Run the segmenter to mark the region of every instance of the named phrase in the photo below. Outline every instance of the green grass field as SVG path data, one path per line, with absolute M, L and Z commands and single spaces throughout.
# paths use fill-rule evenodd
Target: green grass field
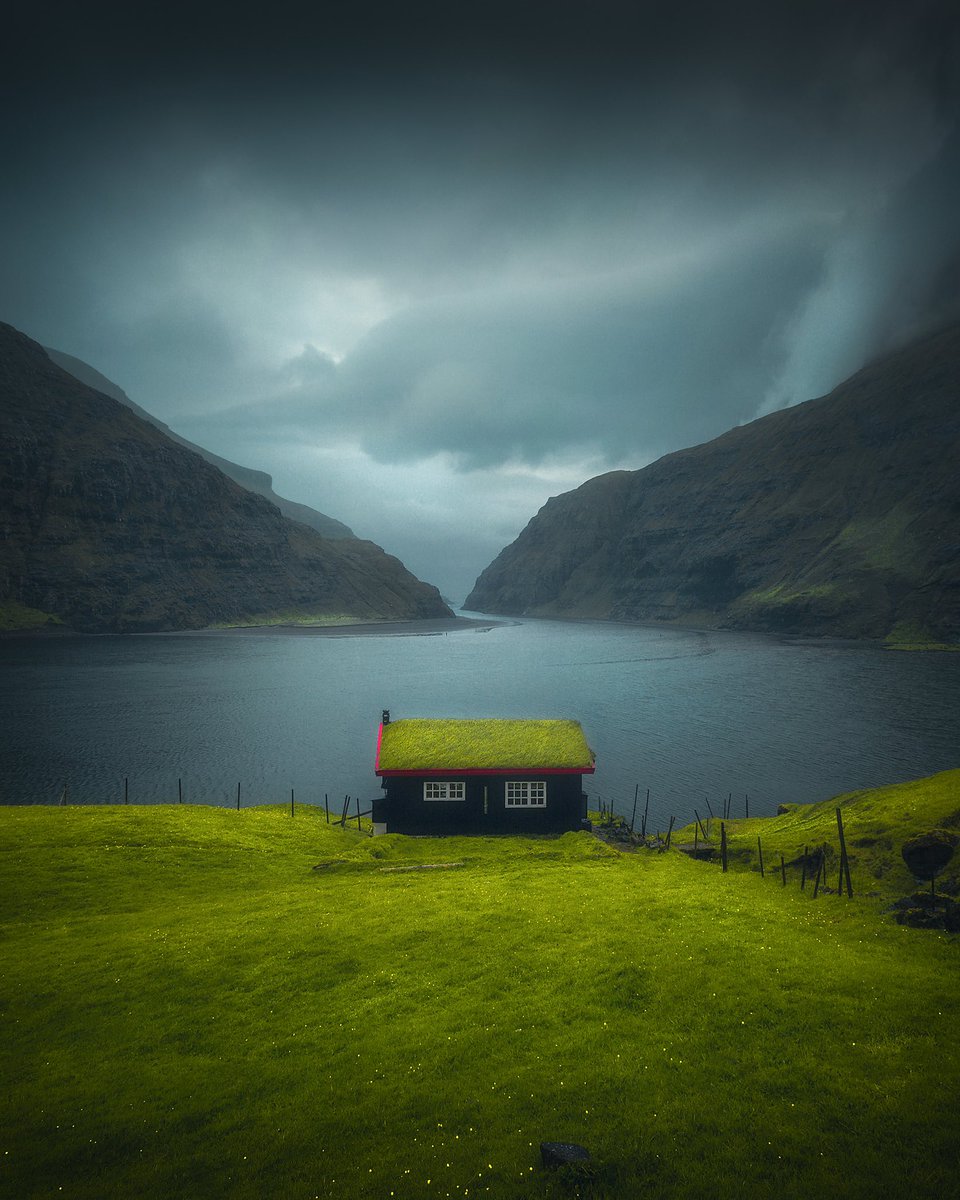
M 315 809 L 164 807 L 11 808 L 0 810 L 3 1066 L 0 1194 L 11 1197 L 113 1198 L 488 1197 L 731 1197 L 956 1198 L 956 1108 L 960 1093 L 960 945 L 952 935 L 898 926 L 882 909 L 912 884 L 897 857 L 903 832 L 960 820 L 960 771 L 843 800 L 856 897 L 800 891 L 798 869 L 761 879 L 747 852 L 759 827 L 771 852 L 828 838 L 835 801 L 757 822 L 731 822 L 732 870 L 672 852 L 619 853 L 585 833 L 553 839 L 375 839 L 329 826 Z M 540 1140 L 582 1142 L 594 1155 L 588 1173 L 548 1172 L 539 1165 Z M 887 851 L 866 827 L 890 830 Z M 427 870 L 396 869 L 444 862 L 463 865 Z

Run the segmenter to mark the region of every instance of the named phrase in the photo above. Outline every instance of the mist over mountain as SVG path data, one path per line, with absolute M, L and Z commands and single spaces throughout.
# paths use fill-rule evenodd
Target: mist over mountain
M 284 516 L 310 526 L 327 538 L 352 538 L 356 536 L 350 528 L 341 522 L 306 505 L 281 497 L 274 492 L 272 478 L 268 473 L 242 466 L 219 456 L 182 437 L 129 398 L 122 389 L 83 360 L 49 347 L 44 347 L 52 361 L 82 382 L 127 406 L 144 420 L 155 426 L 173 441 L 196 453 L 243 487 L 263 496 L 278 507 Z
M 704 444 L 670 454 L 638 471 L 617 471 L 595 477 L 573 491 L 552 498 L 480 576 L 464 607 L 497 613 L 651 621 L 841 637 L 960 640 L 960 325 L 954 325 L 868 365 L 823 397 L 765 416 Z
M 0 325 L 0 606 L 6 627 L 52 619 L 81 632 L 127 632 L 195 628 L 217 623 L 283 615 L 344 615 L 359 619 L 411 619 L 450 615 L 437 590 L 418 580 L 376 544 L 347 537 L 326 538 L 302 523 L 285 518 L 271 502 L 239 485 L 126 406 L 56 366 L 40 345 L 7 325 Z

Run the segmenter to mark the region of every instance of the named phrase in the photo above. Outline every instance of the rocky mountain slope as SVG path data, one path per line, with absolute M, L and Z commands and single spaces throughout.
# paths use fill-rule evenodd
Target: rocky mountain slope
M 117 401 L 85 385 L 53 363 L 40 346 L 7 325 L 0 325 L 0 606 L 8 624 L 30 625 L 47 613 L 75 631 L 122 632 L 188 628 L 284 613 L 342 614 L 361 619 L 412 619 L 451 615 L 436 589 L 414 578 L 399 562 L 371 543 L 350 538 L 328 539 L 302 524 L 286 519 L 267 499 L 246 490 Z
M 127 406 L 139 416 L 160 430 L 173 441 L 197 454 L 246 489 L 260 494 L 278 507 L 283 515 L 312 527 L 328 538 L 352 538 L 356 536 L 347 525 L 306 505 L 291 501 L 274 493 L 272 477 L 265 472 L 242 466 L 220 457 L 180 436 L 129 398 L 123 390 L 84 361 L 57 350 L 45 347 L 47 353 L 53 362 L 82 382 Z
M 754 421 L 705 444 L 669 455 L 639 471 L 608 473 L 548 502 L 520 535 L 480 576 L 464 607 L 488 612 L 650 621 L 873 639 L 960 641 L 960 326 L 954 326 L 876 361 L 823 397 Z

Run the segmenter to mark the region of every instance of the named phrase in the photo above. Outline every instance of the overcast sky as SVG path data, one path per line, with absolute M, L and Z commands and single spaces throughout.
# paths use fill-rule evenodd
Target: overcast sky
M 821 395 L 880 351 L 960 314 L 960 40 L 953 2 L 724 4 L 500 3 L 257 5 L 257 19 L 200 5 L 33 2 L 5 15 L 0 84 L 4 151 L 0 185 L 0 319 L 94 366 L 181 434 L 232 460 L 271 472 L 277 491 L 351 524 L 459 602 L 486 565 L 550 497 L 610 468 L 634 468 L 779 407 Z

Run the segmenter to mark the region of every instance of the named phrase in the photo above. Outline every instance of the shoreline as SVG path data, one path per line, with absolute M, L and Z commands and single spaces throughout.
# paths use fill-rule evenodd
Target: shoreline
M 511 623 L 508 618 L 504 620 L 449 617 L 329 625 L 271 624 L 234 626 L 184 631 L 168 631 L 158 636 L 185 635 L 224 635 L 229 636 L 262 635 L 341 637 L 400 636 L 439 636 L 471 630 L 475 632 L 486 632 L 496 627 Z

